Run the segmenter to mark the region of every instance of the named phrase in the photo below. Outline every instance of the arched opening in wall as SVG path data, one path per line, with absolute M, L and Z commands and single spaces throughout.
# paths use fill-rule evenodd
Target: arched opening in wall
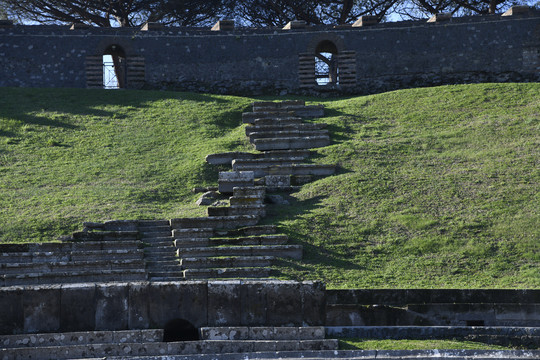
M 108 89 L 117 89 L 126 87 L 126 56 L 124 50 L 118 45 L 111 45 L 103 52 L 103 88 Z
M 164 329 L 163 342 L 189 341 L 194 341 L 199 340 L 199 333 L 196 327 L 190 322 L 184 319 L 175 319 L 170 321 L 165 325 Z
M 339 84 L 338 53 L 336 45 L 332 42 L 328 40 L 323 40 L 316 46 L 315 55 L 315 78 L 318 85 L 334 85 Z

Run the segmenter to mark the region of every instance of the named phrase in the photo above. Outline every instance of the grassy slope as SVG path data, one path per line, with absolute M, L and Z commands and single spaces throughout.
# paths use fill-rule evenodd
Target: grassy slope
M 293 206 L 268 209 L 275 216 L 264 221 L 277 221 L 293 240 L 306 246 L 304 263 L 283 261 L 280 276 L 302 279 L 322 279 L 332 288 L 361 287 L 540 287 L 539 262 L 539 146 L 540 84 L 487 84 L 407 90 L 341 100 L 310 100 L 326 103 L 328 116 L 321 121 L 329 123 L 334 145 L 318 151 L 313 161 L 340 164 L 340 174 L 306 185 L 300 192 L 292 194 Z M 195 196 L 188 191 L 194 186 L 216 184 L 218 170 L 203 164 L 206 153 L 248 148 L 239 115 L 253 99 L 165 92 L 113 92 L 77 90 L 0 89 L 0 183 L 0 237 L 5 241 L 38 241 L 77 229 L 81 222 L 118 218 L 166 218 L 204 213 L 194 205 Z

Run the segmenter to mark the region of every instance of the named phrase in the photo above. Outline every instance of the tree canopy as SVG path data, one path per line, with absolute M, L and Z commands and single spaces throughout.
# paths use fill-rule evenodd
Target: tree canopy
M 168 25 L 189 26 L 207 26 L 220 19 L 233 18 L 241 25 L 263 27 L 284 25 L 291 20 L 303 20 L 310 24 L 340 24 L 351 23 L 359 17 L 365 15 L 377 16 L 380 20 L 419 19 L 431 14 L 447 12 L 459 15 L 495 13 L 504 10 L 513 5 L 533 4 L 534 0 L 318 0 L 247 0 L 243 1 L 223 0 L 76 0 L 72 1 L 62 0 L 0 0 L 0 16 L 5 16 L 23 23 L 53 24 L 58 23 L 82 23 L 102 27 L 118 27 L 138 26 L 147 21 L 160 22 Z

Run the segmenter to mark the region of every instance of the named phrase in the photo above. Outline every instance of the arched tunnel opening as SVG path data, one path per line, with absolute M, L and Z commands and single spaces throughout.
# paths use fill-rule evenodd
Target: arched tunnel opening
M 166 324 L 164 328 L 163 342 L 191 341 L 199 340 L 199 333 L 197 328 L 190 322 L 184 319 L 173 319 Z

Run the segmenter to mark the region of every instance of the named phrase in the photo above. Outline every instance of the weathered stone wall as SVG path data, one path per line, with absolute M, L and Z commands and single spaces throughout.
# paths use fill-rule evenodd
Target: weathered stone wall
M 315 326 L 324 325 L 325 301 L 324 285 L 318 282 L 242 281 L 225 281 L 145 282 L 81 284 L 26 287 L 9 287 L 0 289 L 0 334 L 11 334 L 28 333 L 163 328 L 170 321 L 176 319 L 186 319 L 196 327 L 209 326 Z
M 49 26 L 16 26 L 0 28 L 0 86 L 49 87 L 87 87 L 91 63 L 97 61 L 109 45 L 118 45 L 125 51 L 128 64 L 128 87 L 164 88 L 229 93 L 251 93 L 318 92 L 337 91 L 353 93 L 369 93 L 407 87 L 469 82 L 540 81 L 540 14 L 533 12 L 526 16 L 492 16 L 457 18 L 439 23 L 427 23 L 423 21 L 388 23 L 359 28 L 336 29 L 327 27 L 309 27 L 303 30 L 259 29 L 239 29 L 229 32 L 182 28 L 168 28 L 146 31 L 138 29 L 106 29 L 92 28 L 71 30 L 67 27 Z M 346 54 L 347 70 L 351 79 L 331 89 L 323 86 L 308 86 L 299 74 L 318 44 L 325 39 L 335 44 L 339 54 Z M 130 78 L 130 71 L 140 71 L 130 67 L 130 59 L 144 70 Z
M 327 314 L 326 325 L 331 326 L 468 326 L 474 325 L 491 326 L 538 326 L 540 322 L 540 290 L 480 289 L 385 289 L 379 290 L 361 289 L 353 290 L 327 290 Z

